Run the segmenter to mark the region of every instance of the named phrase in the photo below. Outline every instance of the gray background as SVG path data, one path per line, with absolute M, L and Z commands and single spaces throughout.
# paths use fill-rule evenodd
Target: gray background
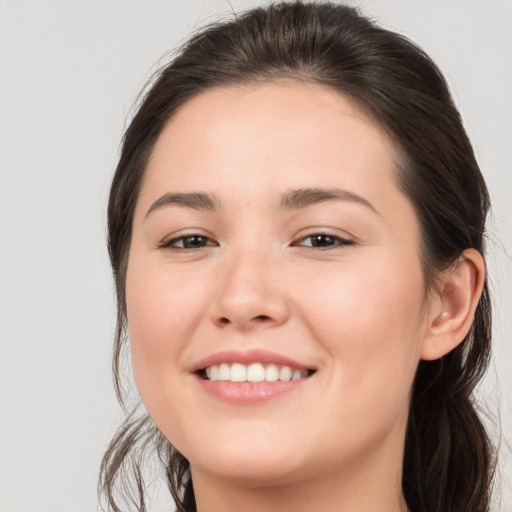
M 112 284 L 105 246 L 105 211 L 108 187 L 116 161 L 119 139 L 136 94 L 164 53 L 178 45 L 195 28 L 224 14 L 264 2 L 228 0 L 0 0 L 0 144 L 0 512 L 81 512 L 97 510 L 96 479 L 101 455 L 120 418 L 110 380 L 110 356 L 114 325 Z M 506 0 L 362 0 L 356 3 L 386 26 L 404 33 L 422 45 L 445 72 L 464 118 L 494 201 L 489 248 L 489 265 L 496 308 L 494 363 L 481 391 L 494 412 L 500 407 L 503 433 L 512 433 L 511 259 L 512 249 L 511 167 L 512 161 L 512 1 Z M 511 497 L 512 466 L 508 448 L 504 445 L 502 467 L 503 502 L 496 510 L 506 510 Z M 152 510 L 162 510 L 166 501 L 159 501 Z

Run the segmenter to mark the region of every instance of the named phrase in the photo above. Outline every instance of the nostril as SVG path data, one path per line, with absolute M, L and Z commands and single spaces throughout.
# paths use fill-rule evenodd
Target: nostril
M 258 321 L 266 321 L 270 319 L 270 317 L 266 315 L 259 315 L 254 318 L 254 319 Z
M 225 324 L 231 323 L 230 322 L 229 318 L 223 317 L 221 318 L 220 319 L 220 323 Z

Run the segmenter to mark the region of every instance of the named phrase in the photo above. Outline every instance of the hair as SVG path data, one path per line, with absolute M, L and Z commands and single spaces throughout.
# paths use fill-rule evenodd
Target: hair
M 423 50 L 402 35 L 383 29 L 351 7 L 329 3 L 303 3 L 299 1 L 253 9 L 222 23 L 212 24 L 195 34 L 153 80 L 124 135 L 119 163 L 112 184 L 108 207 L 108 245 L 115 282 L 118 310 L 113 362 L 115 388 L 121 405 L 125 406 L 120 371 L 122 356 L 127 340 L 125 282 L 134 211 L 148 159 L 163 127 L 181 105 L 212 87 L 290 79 L 328 87 L 352 101 L 385 130 L 400 154 L 396 183 L 413 204 L 421 227 L 421 257 L 427 289 L 435 287 L 436 277 L 470 247 L 484 253 L 485 220 L 489 207 L 489 196 L 468 137 L 441 72 Z M 462 343 L 441 359 L 419 362 L 412 391 L 404 454 L 402 488 L 409 510 L 416 512 L 488 512 L 495 465 L 495 451 L 478 412 L 473 392 L 490 362 L 491 312 L 488 288 L 485 283 L 470 331 Z M 196 510 L 188 461 L 164 438 L 147 414 L 125 410 L 127 416 L 105 453 L 101 466 L 100 489 L 112 511 L 120 512 L 118 492 L 141 511 L 146 511 L 145 484 L 142 470 L 147 452 L 157 453 L 164 469 L 166 482 L 180 512 Z

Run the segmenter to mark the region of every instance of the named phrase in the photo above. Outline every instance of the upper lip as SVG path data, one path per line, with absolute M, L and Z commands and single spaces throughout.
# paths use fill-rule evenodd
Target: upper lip
M 308 370 L 315 369 L 307 365 L 301 363 L 287 356 L 263 349 L 239 350 L 235 350 L 231 349 L 218 352 L 205 357 L 196 362 L 191 368 L 191 372 L 196 372 L 214 365 L 218 365 L 224 363 L 232 364 L 233 363 L 239 363 L 247 365 L 254 363 L 273 364 L 280 366 L 288 366 L 293 369 Z

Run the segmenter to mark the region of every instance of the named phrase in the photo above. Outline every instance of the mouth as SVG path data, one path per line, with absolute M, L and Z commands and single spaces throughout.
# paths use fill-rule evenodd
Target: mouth
M 297 393 L 304 389 L 308 389 L 313 376 L 319 370 L 285 355 L 263 349 L 256 348 L 249 350 L 225 350 L 207 356 L 199 361 L 190 369 L 201 389 L 216 400 L 235 406 L 253 406 L 266 403 L 271 400 Z
M 204 380 L 215 382 L 216 381 L 221 381 L 241 383 L 245 382 L 249 383 L 270 382 L 287 382 L 305 379 L 311 376 L 316 371 L 312 369 L 303 369 L 295 368 L 289 365 L 267 364 L 256 362 L 249 364 L 224 362 L 219 364 L 214 364 L 198 370 L 197 374 Z

